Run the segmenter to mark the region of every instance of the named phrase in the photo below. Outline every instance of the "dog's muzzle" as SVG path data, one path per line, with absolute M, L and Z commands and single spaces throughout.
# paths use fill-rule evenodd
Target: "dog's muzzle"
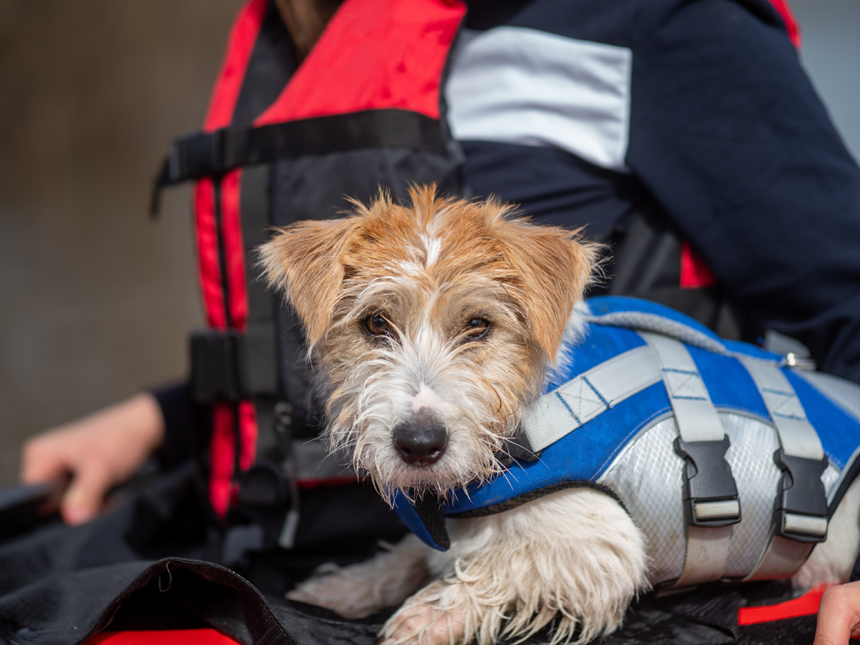
M 448 434 L 445 427 L 429 409 L 422 408 L 408 419 L 397 424 L 393 430 L 392 437 L 394 445 L 400 456 L 408 465 L 427 466 L 434 464 L 444 455 L 448 441 Z

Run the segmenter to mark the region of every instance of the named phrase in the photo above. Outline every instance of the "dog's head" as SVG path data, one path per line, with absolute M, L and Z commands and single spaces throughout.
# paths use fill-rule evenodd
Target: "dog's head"
M 326 385 L 329 439 L 334 447 L 350 447 L 356 466 L 368 472 L 377 487 L 388 496 L 398 489 L 418 495 L 428 490 L 440 495 L 500 471 L 496 456 L 518 425 L 523 408 L 539 394 L 546 371 L 553 363 L 574 308 L 588 282 L 596 253 L 595 246 L 581 242 L 576 234 L 560 228 L 539 226 L 511 215 L 512 208 L 497 201 L 475 202 L 437 199 L 434 186 L 411 190 L 412 207 L 399 206 L 383 193 L 369 207 L 356 203 L 355 214 L 344 219 L 300 222 L 281 230 L 261 251 L 269 282 L 284 290 L 304 325 L 311 355 Z

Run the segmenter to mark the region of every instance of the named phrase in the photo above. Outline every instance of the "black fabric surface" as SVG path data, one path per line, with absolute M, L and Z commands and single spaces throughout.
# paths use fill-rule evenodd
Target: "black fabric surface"
M 297 643 L 304 645 L 330 645 L 336 643 L 371 645 L 392 608 L 361 620 L 347 620 L 325 610 L 264 595 L 237 574 L 211 563 L 167 558 L 152 564 L 138 561 L 68 573 L 43 579 L 15 593 L 0 597 L 0 638 L 5 642 L 60 645 L 76 643 L 98 631 L 150 630 L 212 627 L 244 644 Z M 810 616 L 738 628 L 733 621 L 744 598 L 739 590 L 708 586 L 694 593 L 663 598 L 649 596 L 630 608 L 623 628 L 598 642 L 607 645 L 762 643 L 812 643 L 816 617 Z M 531 645 L 546 642 L 552 636 L 549 629 L 526 641 Z
M 164 441 L 157 451 L 156 455 L 163 470 L 169 470 L 188 460 L 193 455 L 193 434 L 187 430 L 195 425 L 194 410 L 189 383 L 183 382 L 154 389 L 150 392 L 156 400 L 162 413 L 166 429 Z
M 330 611 L 286 600 L 282 593 L 324 561 L 348 564 L 373 553 L 376 540 L 366 526 L 358 537 L 347 538 L 334 518 L 366 503 L 361 487 L 325 492 L 326 498 L 315 497 L 300 532 L 304 541 L 294 552 L 263 548 L 249 553 L 230 570 L 214 562 L 212 540 L 199 499 L 193 467 L 178 470 L 133 493 L 109 513 L 84 526 L 71 528 L 56 520 L 0 545 L 0 644 L 72 645 L 99 631 L 171 629 L 212 627 L 244 644 L 371 645 L 394 607 L 361 620 L 345 620 Z M 667 595 L 649 594 L 630 608 L 623 628 L 600 641 L 605 645 L 706 644 L 735 643 L 787 645 L 812 643 L 816 618 L 812 616 L 739 628 L 736 624 L 737 608 L 746 604 L 771 604 L 785 599 L 791 590 L 785 582 L 740 585 L 710 585 L 697 590 Z M 552 637 L 549 629 L 527 641 L 532 645 L 546 642 Z M 372 521 L 385 524 L 382 515 Z M 335 531 L 326 535 L 326 525 Z

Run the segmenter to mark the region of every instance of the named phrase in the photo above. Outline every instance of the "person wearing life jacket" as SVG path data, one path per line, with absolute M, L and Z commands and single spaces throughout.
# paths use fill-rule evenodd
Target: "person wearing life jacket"
M 797 60 L 799 36 L 785 3 L 754 0 L 687 3 L 677 0 L 644 0 L 608 7 L 605 2 L 493 2 L 347 0 L 337 8 L 315 3 L 250 0 L 239 14 L 202 130 L 175 141 L 158 180 L 159 188 L 194 180 L 198 266 L 208 327 L 191 338 L 192 374 L 189 383 L 141 396 L 83 422 L 34 440 L 25 452 L 24 478 L 31 482 L 66 470 L 76 474 L 64 506 L 65 517 L 74 523 L 93 517 L 105 489 L 132 473 L 154 448 L 166 467 L 195 456 L 200 465 L 218 559 L 229 564 L 234 555 L 267 549 L 296 550 L 322 534 L 337 542 L 359 533 L 370 542 L 398 531 L 396 517 L 316 442 L 320 418 L 307 403 L 302 341 L 293 313 L 262 287 L 252 253 L 272 228 L 303 219 L 332 217 L 349 206 L 346 197 L 366 200 L 382 186 L 401 198 L 410 183 L 434 183 L 451 195 L 498 195 L 537 219 L 571 227 L 587 226 L 588 236 L 614 245 L 605 294 L 642 296 L 678 308 L 726 336 L 754 340 L 768 328 L 802 341 L 821 370 L 860 382 L 860 171 L 842 144 Z M 348 494 L 353 512 L 317 513 Z M 115 437 L 136 423 L 127 444 Z

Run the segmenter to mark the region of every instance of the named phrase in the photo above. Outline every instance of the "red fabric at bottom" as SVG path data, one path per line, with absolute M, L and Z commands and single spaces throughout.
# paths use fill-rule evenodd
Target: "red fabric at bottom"
M 738 610 L 738 626 L 757 624 L 816 614 L 818 610 L 823 594 L 830 585 L 822 585 L 814 588 L 802 596 L 779 604 L 769 606 L 743 607 Z
M 84 641 L 83 645 L 221 645 L 238 645 L 237 641 L 213 629 L 205 628 L 203 629 L 144 631 L 103 632 Z

